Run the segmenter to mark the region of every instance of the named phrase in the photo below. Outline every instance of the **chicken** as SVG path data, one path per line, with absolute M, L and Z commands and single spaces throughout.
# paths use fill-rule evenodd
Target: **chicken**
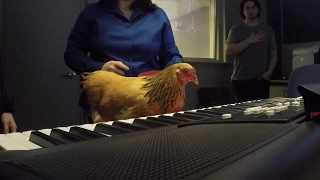
M 92 117 L 94 122 L 118 120 L 169 113 L 181 111 L 185 103 L 185 84 L 191 81 L 198 85 L 198 80 L 195 69 L 189 63 L 179 63 L 170 66 L 161 71 L 157 72 L 155 71 L 152 75 L 146 76 L 142 72 L 142 76 L 134 77 L 126 77 L 115 74 L 115 73 L 102 70 L 91 72 L 85 72 L 80 75 L 81 84 L 84 91 L 87 95 L 89 104 L 91 105 L 92 111 Z

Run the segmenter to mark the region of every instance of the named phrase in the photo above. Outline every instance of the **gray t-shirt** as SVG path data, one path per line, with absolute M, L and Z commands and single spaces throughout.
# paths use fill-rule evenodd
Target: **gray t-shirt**
M 231 78 L 233 80 L 243 80 L 256 79 L 260 78 L 263 73 L 267 71 L 269 65 L 269 61 L 270 51 L 278 49 L 275 41 L 274 32 L 272 28 L 266 24 L 260 23 L 256 26 L 249 26 L 245 23 L 241 23 L 231 28 L 227 39 L 227 43 L 233 43 L 237 44 L 245 40 L 250 37 L 251 33 L 258 33 L 262 31 L 266 33 L 266 37 L 264 41 L 249 45 L 247 48 L 235 56 L 233 71 Z

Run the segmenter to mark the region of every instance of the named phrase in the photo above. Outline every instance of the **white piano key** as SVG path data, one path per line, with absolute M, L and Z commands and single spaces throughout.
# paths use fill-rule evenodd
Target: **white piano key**
M 38 131 L 43 133 L 49 136 L 50 136 L 51 130 L 53 129 L 40 129 L 42 130 L 38 130 Z
M 40 129 L 42 130 L 38 130 L 38 131 L 47 135 L 50 136 L 51 130 L 52 129 Z M 30 136 L 33 131 L 36 131 L 34 130 L 28 130 L 30 131 L 25 131 L 21 133 L 25 135 L 29 138 L 26 139 L 29 140 Z
M 164 114 L 162 115 L 168 116 L 172 116 L 176 113 L 166 113 L 168 114 Z M 152 115 L 151 117 L 153 117 Z M 157 115 L 157 117 L 158 117 L 158 116 Z
M 71 127 L 76 127 L 80 125 L 72 125 L 70 126 L 65 126 L 67 127 L 63 126 L 62 126 L 54 128 L 52 129 L 59 129 L 64 131 L 69 132 Z
M 230 114 L 223 114 L 222 117 L 222 119 L 228 119 L 232 117 L 232 115 Z
M 57 127 L 57 129 L 64 130 L 62 131 L 69 132 L 71 127 L 76 127 L 74 126 L 70 126 L 66 127 Z
M 43 148 L 38 145 L 33 143 L 28 140 L 29 136 L 28 136 L 24 134 L 19 132 L 15 132 L 15 133 L 6 134 L 6 136 L 25 146 L 30 149 L 34 149 Z
M 94 131 L 95 127 L 97 124 L 97 123 L 93 124 L 85 124 L 77 126 L 80 127 L 84 129 L 91 130 L 89 131 Z
M 149 117 L 157 117 L 161 115 L 152 115 L 154 116 L 151 116 L 139 117 L 139 119 L 147 119 Z M 166 115 L 164 114 L 163 114 L 162 115 Z
M 35 131 L 34 130 L 31 130 L 22 132 L 24 134 L 28 137 L 28 141 L 31 134 L 31 132 Z
M 247 109 L 243 111 L 244 113 L 244 115 L 249 115 L 253 113 L 252 110 L 248 109 Z
M 0 146 L 6 150 L 28 150 L 30 149 L 25 146 L 10 138 L 4 134 L 0 134 Z
M 192 110 L 187 110 L 187 112 L 196 112 L 201 109 L 194 109 Z
M 84 124 L 77 127 L 80 127 L 84 129 L 86 129 L 90 131 L 94 131 L 96 125 L 100 123 L 97 123 L 93 124 Z M 102 122 L 105 124 L 112 125 L 113 121 L 108 121 L 110 122 Z M 110 138 L 111 135 L 103 133 L 99 133 L 105 135 L 105 136 L 109 136 Z
M 105 124 L 112 125 L 114 121 L 106 121 L 108 122 L 103 122 L 103 124 Z
M 276 113 L 275 112 L 272 108 L 272 110 L 268 110 L 264 113 L 268 116 L 272 116 Z
M 122 120 L 118 120 L 121 122 L 130 123 L 128 124 L 133 124 L 133 123 L 135 119 L 133 117 L 132 119 Z
M 300 106 L 300 102 L 298 101 L 294 101 L 290 104 L 293 106 Z

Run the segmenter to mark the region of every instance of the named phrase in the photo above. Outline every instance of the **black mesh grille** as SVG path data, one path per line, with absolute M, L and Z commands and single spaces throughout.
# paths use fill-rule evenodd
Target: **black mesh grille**
M 96 143 L 89 146 L 79 147 L 51 153 L 36 156 L 14 161 L 9 163 L 32 172 L 46 178 L 53 179 L 114 179 L 118 180 L 127 179 L 137 179 L 141 180 L 148 179 L 156 180 L 161 179 L 165 180 L 186 179 L 198 178 L 204 175 L 205 170 L 219 168 L 224 163 L 233 159 L 238 158 L 251 151 L 268 142 L 263 140 L 278 137 L 284 133 L 297 127 L 289 124 L 285 125 L 259 124 L 217 124 L 215 125 L 203 125 L 193 126 L 159 132 L 138 136 L 133 136 L 128 138 L 118 139 L 107 138 L 99 140 L 99 144 Z

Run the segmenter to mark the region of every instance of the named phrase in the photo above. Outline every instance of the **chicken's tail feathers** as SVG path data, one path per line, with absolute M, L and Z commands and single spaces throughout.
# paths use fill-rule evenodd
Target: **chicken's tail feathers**
M 81 73 L 79 77 L 80 77 L 80 87 L 83 88 L 83 85 L 84 83 L 87 79 L 91 73 L 89 72 L 84 72 L 82 73 Z

